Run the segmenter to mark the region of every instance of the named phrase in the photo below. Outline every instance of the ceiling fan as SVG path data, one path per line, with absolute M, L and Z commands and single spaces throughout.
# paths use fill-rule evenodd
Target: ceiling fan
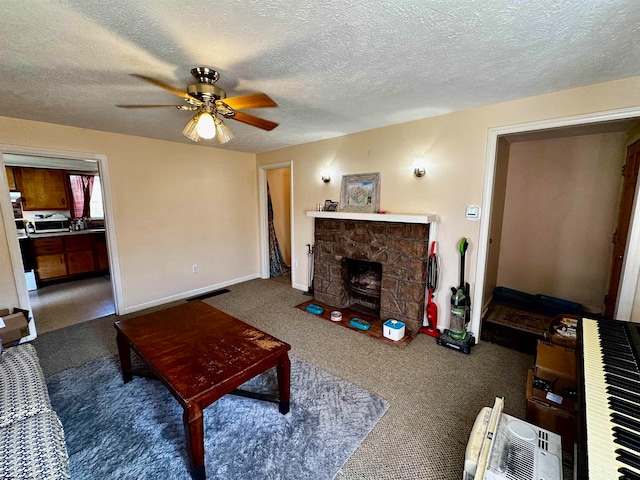
M 131 75 L 160 87 L 185 100 L 186 104 L 178 105 L 116 105 L 121 108 L 176 108 L 183 111 L 193 111 L 197 112 L 184 128 L 183 133 L 186 137 L 195 142 L 216 137 L 222 145 L 234 138 L 233 134 L 220 117 L 233 119 L 237 121 L 269 131 L 277 127 L 277 123 L 238 111 L 243 109 L 256 108 L 277 107 L 276 103 L 264 93 L 258 93 L 235 97 L 226 98 L 226 92 L 215 84 L 219 78 L 219 72 L 207 67 L 194 67 L 190 72 L 198 82 L 187 86 L 186 92 L 173 87 L 159 80 L 146 76 L 138 74 Z

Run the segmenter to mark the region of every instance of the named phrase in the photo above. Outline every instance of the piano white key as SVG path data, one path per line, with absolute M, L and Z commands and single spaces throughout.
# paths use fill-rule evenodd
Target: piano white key
M 601 480 L 619 478 L 618 469 L 624 467 L 640 475 L 640 471 L 617 460 L 615 450 L 622 449 L 637 454 L 638 452 L 619 445 L 614 442 L 613 429 L 614 425 L 609 415 L 614 412 L 607 403 L 611 396 L 607 393 L 603 358 L 597 322 L 589 319 L 583 319 L 582 325 L 583 339 L 583 361 L 587 441 L 589 476 L 590 480 L 603 479 Z

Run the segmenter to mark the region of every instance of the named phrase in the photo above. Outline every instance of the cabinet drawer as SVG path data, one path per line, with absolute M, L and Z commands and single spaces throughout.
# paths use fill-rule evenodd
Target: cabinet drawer
M 45 255 L 58 253 L 62 253 L 64 249 L 63 237 L 50 237 L 52 238 L 33 239 L 32 242 L 33 250 L 35 255 Z
M 92 247 L 91 235 L 87 234 L 80 234 L 73 236 L 68 236 L 64 237 L 65 249 L 67 251 L 90 250 Z

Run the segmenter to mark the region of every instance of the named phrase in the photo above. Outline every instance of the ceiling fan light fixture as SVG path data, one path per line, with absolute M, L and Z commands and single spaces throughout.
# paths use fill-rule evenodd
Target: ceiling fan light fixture
M 216 128 L 217 137 L 220 144 L 226 143 L 234 138 L 233 134 L 227 125 L 220 119 L 216 117 L 214 121 Z
M 208 112 L 203 112 L 198 116 L 196 130 L 198 135 L 202 138 L 207 139 L 211 139 L 215 137 L 216 133 L 216 127 L 213 116 Z
M 189 121 L 183 130 L 183 135 L 194 142 L 198 142 L 201 138 L 198 134 L 197 129 L 197 122 L 198 114 Z

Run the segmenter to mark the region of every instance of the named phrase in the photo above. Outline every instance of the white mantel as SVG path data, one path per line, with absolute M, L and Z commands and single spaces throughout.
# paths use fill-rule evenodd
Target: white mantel
M 373 213 L 340 212 L 326 211 L 306 211 L 308 217 L 335 219 L 388 222 L 428 224 L 437 222 L 437 215 L 433 214 L 393 214 L 389 213 L 385 214 Z

